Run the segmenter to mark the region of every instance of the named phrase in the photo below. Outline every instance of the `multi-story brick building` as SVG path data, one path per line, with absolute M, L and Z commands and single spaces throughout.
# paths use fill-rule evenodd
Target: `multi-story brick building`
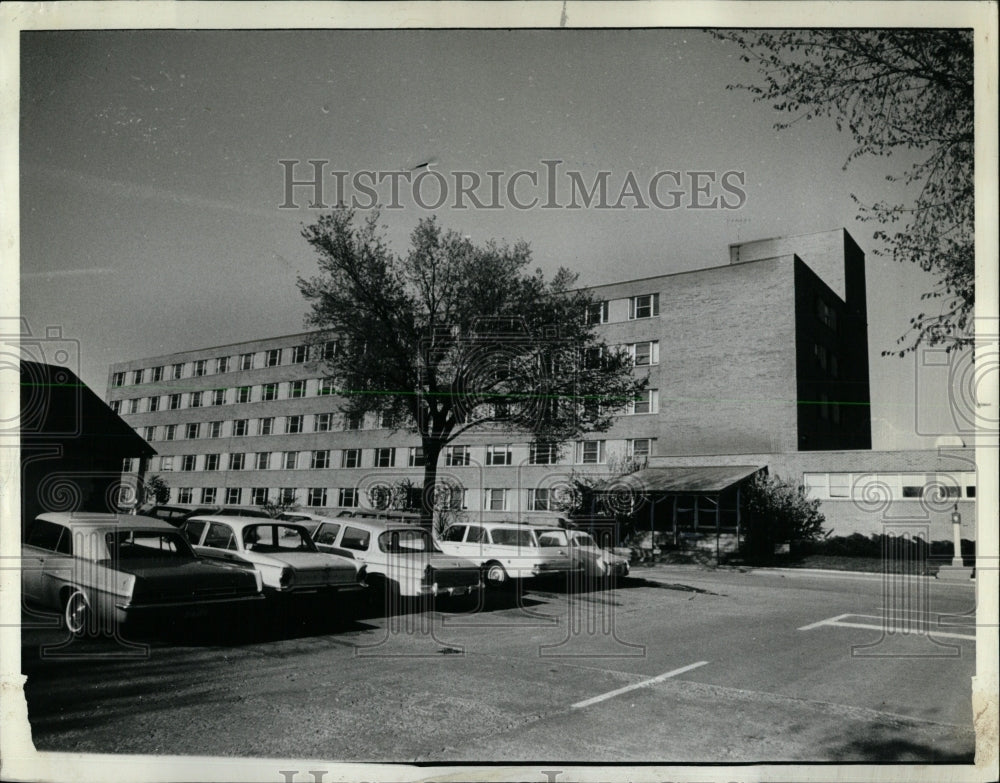
M 551 512 L 554 492 L 575 473 L 606 473 L 614 455 L 642 459 L 651 467 L 740 465 L 764 468 L 804 483 L 834 509 L 838 533 L 878 528 L 863 503 L 837 508 L 845 479 L 849 483 L 848 502 L 870 476 L 885 475 L 896 500 L 920 502 L 912 487 L 948 483 L 948 499 L 965 500 L 974 484 L 969 463 L 945 463 L 937 453 L 911 452 L 908 457 L 871 451 L 864 254 L 844 229 L 817 234 L 733 244 L 726 265 L 594 287 L 595 307 L 585 316 L 596 322 L 608 344 L 627 346 L 637 373 L 649 373 L 648 392 L 632 403 L 607 432 L 589 434 L 554 453 L 535 447 L 527 435 L 468 432 L 445 450 L 438 475 L 463 488 L 460 501 L 467 514 L 522 519 Z M 169 482 L 172 502 L 249 504 L 288 495 L 302 505 L 327 512 L 367 505 L 372 486 L 422 480 L 423 456 L 415 433 L 393 429 L 373 415 L 354 420 L 342 416 L 331 383 L 324 379 L 322 352 L 337 348 L 305 333 L 202 349 L 120 363 L 110 367 L 108 402 L 159 452 L 147 469 Z M 934 512 L 934 537 L 948 537 L 945 515 Z

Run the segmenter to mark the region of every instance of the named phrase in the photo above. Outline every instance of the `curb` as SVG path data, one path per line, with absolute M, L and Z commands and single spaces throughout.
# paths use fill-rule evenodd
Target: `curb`
M 840 569 L 763 567 L 744 567 L 728 566 L 720 568 L 709 568 L 691 564 L 662 564 L 652 567 L 647 566 L 630 569 L 629 577 L 636 577 L 647 574 L 652 575 L 658 569 L 696 570 L 708 572 L 717 571 L 737 571 L 743 573 L 763 572 L 768 573 L 795 573 L 807 575 L 811 574 L 844 578 L 867 579 L 883 579 L 887 574 L 880 572 L 853 571 Z M 933 581 L 940 584 L 963 586 L 975 586 L 976 582 L 975 576 L 967 581 L 960 581 L 941 580 L 935 575 L 914 575 L 909 578 Z M 891 576 L 902 576 L 894 574 Z

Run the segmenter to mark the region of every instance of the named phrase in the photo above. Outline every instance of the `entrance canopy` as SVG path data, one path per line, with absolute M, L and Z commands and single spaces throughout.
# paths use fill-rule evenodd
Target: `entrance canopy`
M 745 466 L 705 466 L 659 467 L 647 468 L 625 476 L 603 482 L 595 487 L 594 491 L 600 493 L 619 492 L 630 490 L 637 494 L 663 493 L 678 494 L 715 494 L 725 491 L 764 469 L 764 466 Z

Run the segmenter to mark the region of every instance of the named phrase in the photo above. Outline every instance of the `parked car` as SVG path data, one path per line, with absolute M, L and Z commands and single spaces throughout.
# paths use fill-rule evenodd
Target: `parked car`
M 482 588 L 479 564 L 466 559 L 444 554 L 426 529 L 418 526 L 376 519 L 350 518 L 324 521 L 315 529 L 314 540 L 320 550 L 353 558 L 367 566 L 369 584 L 380 586 L 389 593 L 407 597 L 450 595 L 466 595 Z
M 554 528 L 538 532 L 540 546 L 568 546 L 571 557 L 583 574 L 591 578 L 602 579 L 627 576 L 629 572 L 629 563 L 628 559 L 600 547 L 590 534 L 580 530 Z
M 328 517 L 310 512 L 291 511 L 289 512 L 284 512 L 277 516 L 276 519 L 295 523 L 305 528 L 311 537 L 320 523 L 329 519 Z
M 210 505 L 206 506 L 180 505 L 175 504 L 169 505 L 156 505 L 140 512 L 144 515 L 166 521 L 177 527 L 182 527 L 185 521 L 194 516 L 219 515 L 226 515 L 262 518 L 269 518 L 269 514 L 258 508 Z
M 211 607 L 234 607 L 261 599 L 262 581 L 259 574 L 240 568 L 199 559 L 181 532 L 164 521 L 132 514 L 42 513 L 27 528 L 23 548 L 22 588 L 26 604 L 62 611 L 67 629 L 78 635 L 90 630 L 109 629 L 141 617 L 159 616 L 186 617 L 208 614 Z
M 487 586 L 501 587 L 510 580 L 566 574 L 580 569 L 570 556 L 568 544 L 550 546 L 551 539 L 546 539 L 544 547 L 538 537 L 539 532 L 550 530 L 511 522 L 485 522 L 469 524 L 453 524 L 443 531 L 437 543 L 445 553 L 470 559 L 481 565 Z
M 297 524 L 278 520 L 218 515 L 191 517 L 184 524 L 183 530 L 195 552 L 204 557 L 225 561 L 256 570 L 260 575 L 266 596 L 359 590 L 365 587 L 365 569 L 363 564 L 348 558 L 319 551 L 305 528 Z

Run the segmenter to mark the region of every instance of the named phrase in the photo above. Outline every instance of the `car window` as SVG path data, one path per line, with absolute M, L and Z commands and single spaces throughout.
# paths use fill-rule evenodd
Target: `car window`
M 552 531 L 542 531 L 537 534 L 538 540 L 539 547 L 553 547 L 568 546 L 566 534 L 562 531 L 554 530 Z
M 153 531 L 117 530 L 106 534 L 105 540 L 109 556 L 114 560 L 161 559 L 193 559 L 195 554 L 179 532 L 171 531 L 158 532 Z
M 454 525 L 445 530 L 441 540 L 452 542 L 461 542 L 465 536 L 466 526 L 462 525 Z
M 305 531 L 297 525 L 289 524 L 261 524 L 247 525 L 243 531 L 243 542 L 247 549 L 255 552 L 306 551 L 315 551 L 315 547 Z
M 208 523 L 200 520 L 188 520 L 184 525 L 182 529 L 189 542 L 193 545 L 197 545 L 205 528 Z
M 236 550 L 237 548 L 235 537 L 232 528 L 228 525 L 216 522 L 211 522 L 204 541 L 204 546 L 222 549 Z
M 342 540 L 341 547 L 361 551 L 367 551 L 370 543 L 370 532 L 356 527 L 348 526 L 345 530 Z
M 494 544 L 511 546 L 526 547 L 535 547 L 535 542 L 530 530 L 522 530 L 514 528 L 494 528 L 491 532 L 492 540 Z
M 335 523 L 322 523 L 316 530 L 313 537 L 316 543 L 328 545 L 333 545 L 342 525 Z
M 379 549 L 383 552 L 394 552 L 403 553 L 433 551 L 433 545 L 429 534 L 424 530 L 416 529 L 412 530 L 393 530 L 382 533 L 378 539 Z
M 489 538 L 485 529 L 479 526 L 470 526 L 467 541 L 473 543 L 488 542 Z
M 36 520 L 31 527 L 25 542 L 28 545 L 52 551 L 56 551 L 65 530 L 63 526 L 44 520 Z

